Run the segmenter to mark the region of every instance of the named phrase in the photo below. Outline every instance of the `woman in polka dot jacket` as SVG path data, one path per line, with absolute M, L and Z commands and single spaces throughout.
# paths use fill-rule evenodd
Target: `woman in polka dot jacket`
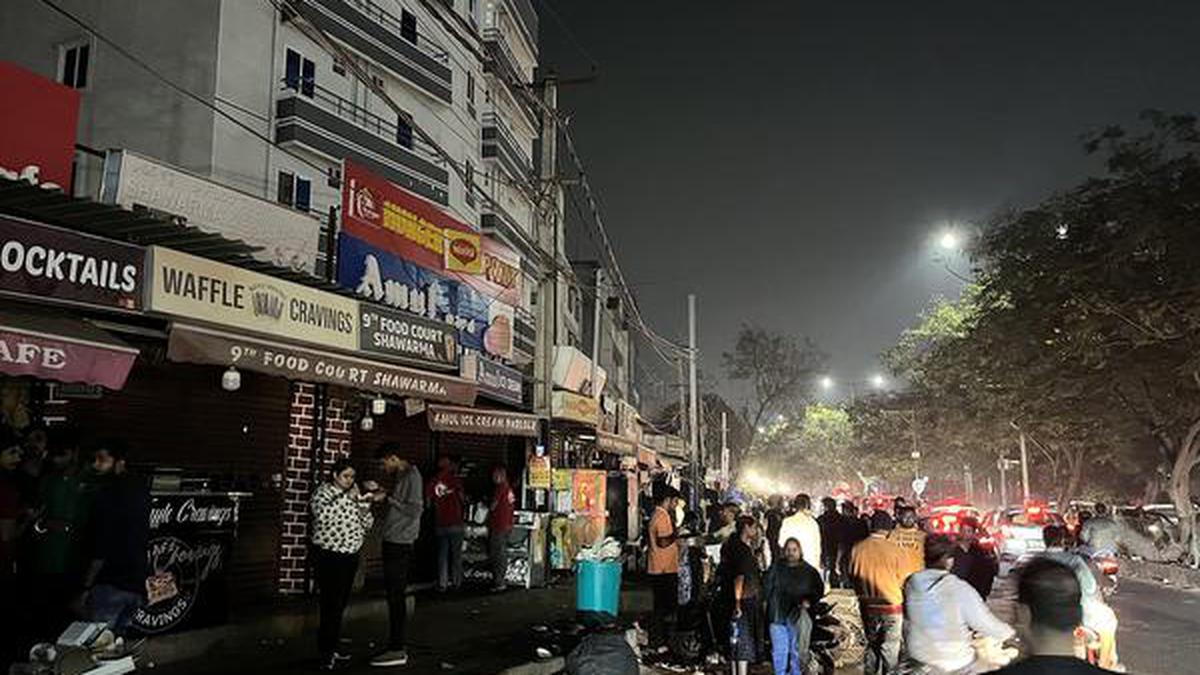
M 370 495 L 361 493 L 355 481 L 355 470 L 347 460 L 341 460 L 333 466 L 329 481 L 321 484 L 314 493 L 311 502 L 314 551 L 320 598 L 320 623 L 318 643 L 323 668 L 332 670 L 343 664 L 349 658 L 337 651 L 344 611 L 349 599 L 359 560 L 359 553 L 366 535 L 373 523 Z

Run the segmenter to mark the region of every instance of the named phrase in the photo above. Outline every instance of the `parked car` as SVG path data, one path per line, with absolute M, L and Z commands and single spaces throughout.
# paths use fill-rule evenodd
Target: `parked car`
M 928 516 L 925 520 L 925 530 L 932 534 L 958 535 L 962 521 L 970 519 L 981 523 L 981 514 L 978 508 L 965 504 L 953 503 L 948 504 L 935 505 L 931 508 Z
M 1045 550 L 1043 532 L 1045 527 L 1051 525 L 1066 527 L 1065 521 L 1061 515 L 1045 506 L 1033 504 L 1020 507 L 1011 507 L 1006 510 L 997 510 L 987 513 L 982 524 L 989 536 L 993 538 L 996 552 L 1002 560 L 1016 560 L 1028 554 Z

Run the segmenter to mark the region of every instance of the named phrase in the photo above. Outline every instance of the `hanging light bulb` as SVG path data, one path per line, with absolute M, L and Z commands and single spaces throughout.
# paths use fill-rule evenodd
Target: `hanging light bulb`
M 221 380 L 221 385 L 224 390 L 230 392 L 239 390 L 241 386 L 241 378 L 240 373 L 235 367 L 231 366 L 223 373 Z
M 371 401 L 371 411 L 373 415 L 382 415 L 386 413 L 387 407 L 387 401 L 381 397 L 377 397 Z
M 372 431 L 374 427 L 374 418 L 369 414 L 363 416 L 360 422 L 360 429 L 367 432 Z

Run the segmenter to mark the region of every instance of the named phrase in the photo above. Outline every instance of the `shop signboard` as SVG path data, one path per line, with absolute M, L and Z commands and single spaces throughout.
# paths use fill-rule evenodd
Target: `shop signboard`
M 452 217 L 433 205 L 348 160 L 343 167 L 343 232 L 430 271 L 478 274 L 482 272 L 481 237 L 469 226 Z
M 398 359 L 441 368 L 454 368 L 458 361 L 457 332 L 444 323 L 366 303 L 359 302 L 360 347 L 364 351 Z
M 124 310 L 138 310 L 142 304 L 145 249 L 11 217 L 0 216 L 0 292 L 35 298 L 42 301 L 57 301 Z
M 639 415 L 637 409 L 631 404 L 624 400 L 619 400 L 618 404 L 616 433 L 620 436 L 637 444 L 641 442 L 642 436 L 642 430 L 639 420 Z
M 521 306 L 523 298 L 523 274 L 521 270 L 521 255 L 489 236 L 483 236 L 481 246 L 482 264 L 479 274 L 461 274 L 460 279 L 484 295 L 511 306 Z
M 260 260 L 281 267 L 315 273 L 321 226 L 320 217 L 275 203 L 126 150 L 113 150 L 106 155 L 100 201 L 132 209 L 136 207 L 151 209 L 186 221 L 187 225 L 202 231 L 241 241 L 261 250 L 254 255 Z
M 101 342 L 54 329 L 52 322 L 41 325 L 20 320 L 20 315 L 0 313 L 0 373 L 12 376 L 26 376 L 63 383 L 78 383 L 102 386 L 114 390 L 122 389 L 139 351 L 113 342 Z M 72 322 L 82 327 L 83 323 L 60 317 L 62 323 Z
M 295 341 L 354 351 L 359 348 L 359 307 L 355 300 L 229 265 L 155 246 L 151 250 L 150 292 L 148 309 L 154 312 L 281 337 Z
M 552 482 L 552 473 L 550 457 L 544 454 L 538 456 L 535 452 L 530 452 L 527 456 L 527 487 L 531 489 L 550 489 Z
M 228 599 L 227 572 L 238 519 L 237 499 L 226 494 L 163 493 L 152 496 L 150 516 L 150 536 L 147 553 L 151 575 L 147 581 L 148 602 L 134 612 L 133 625 L 143 633 L 156 634 L 183 628 L 195 628 L 222 623 L 227 617 L 229 604 Z
M 540 420 L 537 416 L 504 411 L 431 405 L 428 408 L 429 425 L 432 430 L 460 433 L 501 436 L 539 437 Z
M 565 391 L 554 391 L 552 397 L 552 417 L 557 420 L 565 420 L 595 427 L 598 422 L 599 407 L 597 399 Z
M 380 362 L 346 356 L 193 326 L 175 324 L 172 329 L 168 345 L 168 357 L 173 361 L 231 366 L 300 381 L 320 382 L 400 397 L 410 397 L 468 405 L 475 401 L 476 384 L 459 378 Z
M 572 511 L 579 515 L 601 515 L 605 513 L 606 507 L 606 472 L 599 470 L 590 470 L 579 469 L 574 472 L 572 488 Z
M 512 307 L 482 294 L 467 284 L 431 271 L 362 239 L 344 233 L 339 236 L 338 283 L 363 298 L 396 309 L 443 322 L 457 329 L 459 344 L 463 347 L 507 359 L 512 357 L 514 312 Z
M 10 180 L 20 180 L 48 189 L 71 190 L 73 165 L 80 96 L 79 91 L 50 80 L 9 62 L 0 62 L 0 89 L 5 93 L 6 105 L 0 106 L 0 177 Z
M 476 369 L 476 377 L 481 395 L 518 406 L 524 405 L 524 377 L 520 371 L 484 358 L 478 358 Z
M 565 345 L 554 346 L 553 369 L 553 382 L 555 387 L 578 393 L 587 393 L 593 390 L 589 383 L 591 376 L 591 358 L 573 346 Z M 594 391 L 602 391 L 607 378 L 606 372 L 602 367 L 597 369 L 597 385 Z
M 637 444 L 630 440 L 614 434 L 598 431 L 597 434 L 597 445 L 602 451 L 617 455 L 623 456 L 636 457 L 637 453 Z
M 552 489 L 556 491 L 564 491 L 568 492 L 572 489 L 574 469 L 556 468 L 552 470 Z

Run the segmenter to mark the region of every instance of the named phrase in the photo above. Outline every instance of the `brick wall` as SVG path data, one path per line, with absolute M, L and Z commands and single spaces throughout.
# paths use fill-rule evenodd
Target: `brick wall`
M 333 462 L 351 453 L 351 420 L 346 413 L 346 399 L 330 396 L 325 401 L 325 423 L 323 447 L 317 448 L 320 439 L 315 424 L 318 415 L 317 402 L 317 388 L 314 384 L 297 382 L 292 385 L 289 415 L 288 441 L 285 451 L 284 475 L 279 562 L 279 592 L 285 594 L 296 594 L 305 592 L 308 541 L 309 497 L 323 470 Z

